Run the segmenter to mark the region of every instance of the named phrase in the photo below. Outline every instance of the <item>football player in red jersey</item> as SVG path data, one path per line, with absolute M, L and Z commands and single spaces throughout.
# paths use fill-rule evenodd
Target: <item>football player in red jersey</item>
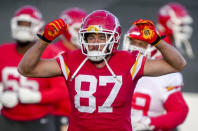
M 194 56 L 193 50 L 189 41 L 192 35 L 193 30 L 192 26 L 193 20 L 192 18 L 185 7 L 182 5 L 178 3 L 169 3 L 167 4 L 166 4 L 159 9 L 158 14 L 157 27 L 160 35 L 161 34 L 165 34 L 167 37 L 164 39 L 166 42 L 176 46 L 182 54 L 186 55 L 190 58 L 192 59 Z
M 78 40 L 78 32 L 80 28 L 82 21 L 86 16 L 87 14 L 85 10 L 80 8 L 74 7 L 75 8 L 70 8 L 65 10 L 61 13 L 60 18 L 61 18 L 69 25 L 68 30 L 67 30 L 61 35 L 59 40 L 55 43 L 52 44 L 61 50 L 59 51 L 69 52 L 80 48 L 80 44 Z M 58 130 L 62 131 L 66 131 L 68 127 L 68 118 L 71 109 L 70 104 L 69 98 L 67 99 L 64 100 L 66 101 L 61 101 L 61 102 L 56 104 L 55 107 L 55 109 L 53 113 L 55 116 Z M 65 83 L 65 81 L 63 78 L 63 83 Z M 67 121 L 65 121 L 66 119 Z
M 61 86 L 58 81 L 58 78 L 28 78 L 20 75 L 17 69 L 18 64 L 22 58 L 24 54 L 38 39 L 36 35 L 43 27 L 44 23 L 41 12 L 34 6 L 27 5 L 23 6 L 17 10 L 14 16 L 11 20 L 11 25 L 12 37 L 16 42 L 2 44 L 0 47 L 0 62 L 1 60 L 0 68 L 0 80 L 3 84 L 3 92 L 0 97 L 0 100 L 3 105 L 1 112 L 0 123 L 0 129 L 3 131 L 28 131 L 55 131 L 54 117 L 50 115 L 53 108 L 53 103 L 65 98 L 65 87 Z M 52 58 L 59 52 L 53 47 L 49 46 L 43 53 L 42 58 Z M 53 80 L 57 82 L 55 86 L 52 82 Z M 59 88 L 56 87 L 59 86 Z
M 131 116 L 133 128 L 134 131 L 143 131 L 147 130 L 160 131 L 169 131 L 175 128 L 184 121 L 187 115 L 188 111 L 188 107 L 182 95 L 181 89 L 183 85 L 183 81 L 181 73 L 172 73 L 156 77 L 151 77 L 145 76 L 138 80 L 134 93 L 132 101 L 132 109 Z M 141 30 L 135 25 L 130 28 L 126 34 L 124 38 L 123 49 L 133 52 L 133 51 L 138 50 L 139 51 L 150 59 L 158 59 L 162 57 L 159 51 L 155 52 L 157 50 L 155 47 L 151 47 L 147 42 L 141 40 Z
M 30 77 L 43 77 L 64 76 L 68 87 L 71 101 L 71 114 L 68 131 L 73 131 L 102 131 L 132 131 L 130 113 L 131 115 L 131 104 L 133 92 L 138 79 L 145 75 L 151 76 L 161 75 L 182 70 L 187 63 L 177 50 L 169 45 L 160 42 L 163 37 L 159 36 L 156 31 L 152 22 L 148 20 L 139 20 L 134 22 L 144 33 L 142 39 L 157 47 L 161 52 L 165 59 L 157 60 L 148 60 L 137 51 L 131 53 L 126 51 L 118 51 L 117 48 L 118 47 L 121 33 L 121 28 L 118 20 L 116 16 L 109 12 L 104 10 L 96 10 L 91 13 L 84 19 L 79 32 L 80 36 L 81 50 L 77 50 L 72 52 L 67 52 L 62 54 L 56 59 L 52 59 L 44 60 L 40 59 L 40 56 L 50 42 L 52 41 L 67 29 L 67 26 L 62 19 L 57 19 L 49 23 L 45 27 L 44 32 L 40 35 L 38 35 L 40 39 L 30 50 L 28 50 L 21 61 L 18 66 L 18 71 L 25 76 Z

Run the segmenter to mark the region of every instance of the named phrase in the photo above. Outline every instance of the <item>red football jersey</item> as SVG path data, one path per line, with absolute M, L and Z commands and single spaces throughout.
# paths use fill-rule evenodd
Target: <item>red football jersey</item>
M 138 79 L 143 75 L 143 69 L 146 58 L 136 51 L 132 53 L 123 51 L 118 51 L 114 52 L 108 63 L 112 70 L 116 74 L 117 78 L 113 77 L 107 66 L 99 69 L 93 64 L 89 60 L 85 61 L 86 56 L 82 55 L 81 50 L 77 50 L 70 53 L 63 53 L 57 58 L 57 62 L 58 62 L 66 81 L 71 99 L 71 114 L 69 126 L 69 131 L 132 131 L 130 116 L 131 110 L 131 102 L 134 89 Z M 84 60 L 84 63 L 80 69 L 79 66 Z M 76 72 L 77 68 L 79 70 Z
M 17 67 L 19 63 L 23 56 L 23 55 L 18 53 L 17 51 L 17 47 L 16 43 L 7 43 L 9 44 L 4 44 L 0 46 L 0 54 L 1 52 L 0 59 L 1 62 L 0 67 L 0 80 L 3 84 L 4 90 L 9 90 L 16 91 L 16 93 L 18 89 L 22 87 L 33 88 L 31 89 L 37 90 L 41 92 L 42 98 L 41 102 L 37 104 L 21 104 L 18 100 L 18 105 L 13 108 L 9 108 L 3 107 L 2 112 L 3 115 L 11 119 L 15 120 L 19 120 L 23 121 L 28 120 L 32 120 L 40 118 L 47 114 L 51 113 L 53 106 L 52 108 L 52 103 L 53 103 L 57 100 L 61 99 L 63 93 L 62 88 L 57 88 L 57 86 L 50 86 L 49 80 L 52 79 L 56 80 L 57 84 L 57 78 L 28 78 L 21 75 L 19 73 L 17 70 Z M 56 49 L 51 47 L 52 46 L 48 46 L 46 50 L 44 52 L 42 56 L 42 58 L 51 58 L 57 54 Z
M 53 109 L 52 114 L 57 115 L 55 116 L 59 116 L 63 115 L 68 117 L 70 114 L 71 110 L 71 106 L 68 92 L 67 86 L 66 86 L 64 78 L 63 77 L 61 81 L 59 81 L 59 84 L 63 84 L 60 86 L 64 86 L 66 91 L 65 99 L 62 99 L 64 100 L 58 102 L 55 104 L 54 105 L 54 111 Z M 70 51 L 66 46 L 65 47 L 63 42 L 64 41 L 61 40 L 57 41 L 58 42 L 51 44 L 60 50 L 58 51 L 60 52 L 70 52 Z M 54 85 L 58 84 L 56 83 L 58 82 L 54 81 Z

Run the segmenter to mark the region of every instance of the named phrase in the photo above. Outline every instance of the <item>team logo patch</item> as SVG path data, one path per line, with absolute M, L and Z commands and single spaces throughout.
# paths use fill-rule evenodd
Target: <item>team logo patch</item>
M 154 32 L 150 29 L 147 27 L 146 26 L 143 30 L 143 38 L 148 39 L 149 39 L 153 38 L 154 34 Z

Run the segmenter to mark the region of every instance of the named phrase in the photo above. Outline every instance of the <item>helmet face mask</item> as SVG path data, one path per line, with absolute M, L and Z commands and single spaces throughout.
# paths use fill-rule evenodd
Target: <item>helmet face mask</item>
M 83 54 L 88 56 L 88 58 L 92 61 L 100 61 L 105 58 L 106 55 L 110 55 L 112 52 L 115 41 L 116 42 L 113 36 L 113 33 L 104 33 L 94 32 L 91 32 L 87 33 L 80 33 L 80 43 L 82 43 L 82 52 Z M 99 34 L 104 34 L 105 38 L 105 42 L 103 43 L 91 43 L 87 41 L 87 38 L 90 33 Z M 90 45 L 91 46 L 97 47 L 93 49 L 90 49 Z
M 88 57 L 91 61 L 99 61 L 103 60 L 106 56 L 111 54 L 114 50 L 117 50 L 117 48 L 120 38 L 121 28 L 119 23 L 117 19 L 114 15 L 109 12 L 103 10 L 99 10 L 92 13 L 88 16 L 85 19 L 80 29 L 79 34 L 81 46 L 82 53 Z M 87 36 L 90 34 L 104 34 L 105 38 L 105 42 L 99 43 L 96 42 L 92 43 L 87 41 Z M 95 50 L 90 50 L 89 46 L 97 46 L 97 49 Z
M 36 34 L 41 30 L 44 24 L 41 13 L 35 8 L 32 6 L 24 6 L 17 11 L 15 15 L 11 20 L 11 30 L 13 39 L 14 39 L 21 42 L 31 42 L 36 40 L 37 38 Z

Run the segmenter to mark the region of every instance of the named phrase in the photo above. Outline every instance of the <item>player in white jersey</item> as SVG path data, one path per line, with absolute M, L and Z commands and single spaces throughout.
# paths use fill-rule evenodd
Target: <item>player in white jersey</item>
M 154 130 L 155 131 L 169 131 L 173 129 L 183 122 L 187 115 L 188 111 L 188 107 L 186 103 L 183 98 L 181 91 L 181 87 L 183 86 L 183 79 L 181 73 L 174 73 L 156 77 L 148 77 L 146 76 L 141 78 L 138 82 L 134 91 L 132 102 L 132 107 L 131 116 L 133 128 L 136 131 Z M 125 35 L 123 49 L 130 51 L 139 50 L 143 54 L 144 54 L 149 58 L 153 59 L 157 59 L 161 57 L 160 53 L 157 51 L 155 47 L 151 47 L 148 43 L 140 39 L 141 35 L 137 35 L 141 33 L 136 26 L 132 26 L 129 30 L 127 34 Z

